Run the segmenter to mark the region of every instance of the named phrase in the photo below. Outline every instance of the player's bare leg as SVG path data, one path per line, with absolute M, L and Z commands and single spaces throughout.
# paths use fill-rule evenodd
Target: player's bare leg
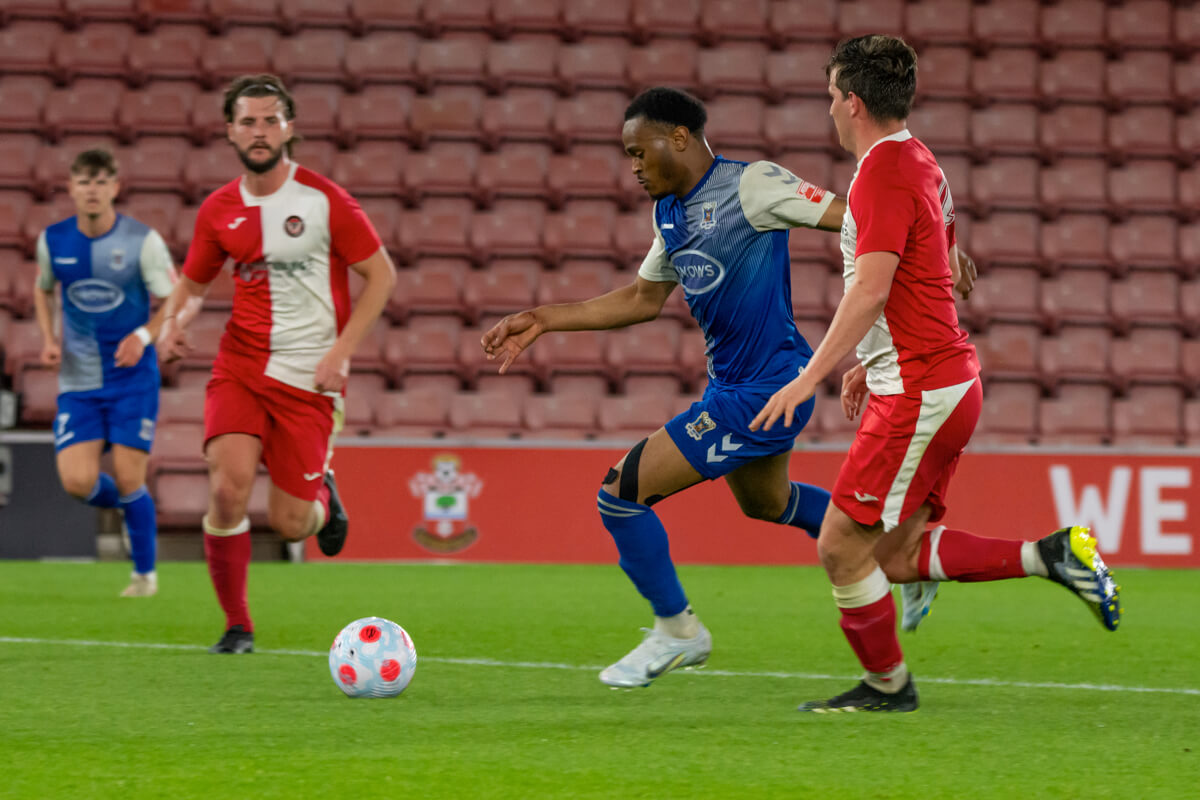
M 98 439 L 78 443 L 61 449 L 56 456 L 57 471 L 65 491 L 79 499 L 94 505 L 99 501 L 104 504 L 97 507 L 116 507 L 117 493 L 115 484 L 110 477 L 107 483 L 112 483 L 112 487 L 97 485 L 100 478 L 100 458 L 105 444 L 103 440 Z
M 284 539 L 290 542 L 299 542 L 316 534 L 321 552 L 327 556 L 334 556 L 342 549 L 348 530 L 348 517 L 337 490 L 333 470 L 326 470 L 322 478 L 323 484 L 315 500 L 302 499 L 280 488 L 272 483 L 268 500 L 268 516 L 270 526 Z
M 113 445 L 113 464 L 122 515 L 123 535 L 127 537 L 133 564 L 130 583 L 121 593 L 121 597 L 143 597 L 152 596 L 158 592 L 157 574 L 155 569 L 157 525 L 155 504 L 146 487 L 146 475 L 149 455 L 147 451 L 122 445 Z
M 647 629 L 642 643 L 624 657 L 601 672 L 599 680 L 615 688 L 647 686 L 657 677 L 676 668 L 703 665 L 711 650 L 711 636 L 693 612 L 680 584 L 670 557 L 666 532 L 651 506 L 659 500 L 701 481 L 701 477 L 687 461 L 664 429 L 660 429 L 636 446 L 606 476 L 598 496 L 598 504 L 602 520 L 617 544 L 621 566 L 642 595 L 651 603 L 655 617 L 654 628 Z
M 205 451 L 209 467 L 210 491 L 208 512 L 204 519 L 205 555 L 213 585 L 226 617 L 226 631 L 220 640 L 209 650 L 213 653 L 247 653 L 253 651 L 253 626 L 248 610 L 246 596 L 246 577 L 251 556 L 250 523 L 246 513 L 262 449 L 260 439 L 247 434 L 229 433 L 208 440 Z
M 802 529 L 813 538 L 817 538 L 830 498 L 830 493 L 823 488 L 790 480 L 789 465 L 791 455 L 790 451 L 764 457 L 743 465 L 725 476 L 725 480 L 744 514 L 751 518 L 788 525 Z

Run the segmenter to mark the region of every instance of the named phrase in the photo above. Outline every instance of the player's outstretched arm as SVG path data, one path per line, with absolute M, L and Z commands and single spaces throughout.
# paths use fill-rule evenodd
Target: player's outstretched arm
M 500 360 L 499 372 L 503 374 L 518 356 L 543 333 L 556 330 L 603 330 L 623 327 L 656 318 L 677 283 L 653 281 L 638 276 L 634 283 L 583 302 L 541 306 L 505 317 L 482 336 L 481 344 L 489 360 Z
M 42 349 L 40 355 L 40 361 L 43 365 L 52 367 L 57 366 L 61 363 L 61 346 L 56 333 L 56 303 L 54 295 L 54 289 L 42 290 L 39 280 L 35 279 L 33 297 L 36 320 L 42 336 Z
M 315 389 L 320 392 L 340 392 L 344 389 L 349 375 L 350 359 L 371 326 L 377 321 L 393 291 L 396 280 L 396 270 L 387 250 L 380 246 L 369 258 L 348 266 L 366 279 L 364 287 L 355 301 L 351 314 L 334 344 L 317 365 L 314 376 Z

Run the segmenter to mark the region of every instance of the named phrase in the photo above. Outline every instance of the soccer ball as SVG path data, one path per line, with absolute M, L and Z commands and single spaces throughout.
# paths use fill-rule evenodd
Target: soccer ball
M 348 624 L 336 637 L 330 649 L 329 658 L 330 671 L 335 684 L 349 697 L 394 697 L 403 692 L 412 680 L 417 662 L 417 654 L 412 639 L 398 623 L 379 617 L 367 617 Z

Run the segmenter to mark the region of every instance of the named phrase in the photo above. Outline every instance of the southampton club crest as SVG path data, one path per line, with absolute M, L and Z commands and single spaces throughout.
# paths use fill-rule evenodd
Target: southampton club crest
M 413 496 L 422 500 L 424 519 L 413 530 L 413 539 L 426 550 L 441 554 L 458 552 L 467 548 L 478 538 L 478 530 L 467 518 L 470 498 L 478 497 L 484 485 L 475 474 L 460 472 L 461 460 L 454 454 L 438 454 L 432 460 L 433 472 L 419 473 L 410 480 L 409 488 Z

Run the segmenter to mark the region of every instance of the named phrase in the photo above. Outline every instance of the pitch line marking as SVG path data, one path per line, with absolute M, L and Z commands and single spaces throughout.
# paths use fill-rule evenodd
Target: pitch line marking
M 988 678 L 941 678 L 922 675 L 921 682 L 947 685 L 1131 693 L 1146 693 L 1196 696 L 1200 697 L 1200 688 L 1178 687 L 1151 687 L 1108 684 L 1013 681 Z M 170 643 L 130 642 L 0 636 L 0 644 L 21 644 L 163 650 L 187 652 L 207 652 L 206 646 Z M 417 661 L 462 666 L 599 672 L 603 666 L 529 661 L 505 661 L 494 659 L 419 656 Z M 699 676 L 746 678 L 766 678 L 804 680 L 857 680 L 860 676 L 778 671 L 735 671 L 704 668 L 690 673 Z M 255 654 L 286 656 L 327 657 L 329 652 L 291 649 L 255 649 Z

